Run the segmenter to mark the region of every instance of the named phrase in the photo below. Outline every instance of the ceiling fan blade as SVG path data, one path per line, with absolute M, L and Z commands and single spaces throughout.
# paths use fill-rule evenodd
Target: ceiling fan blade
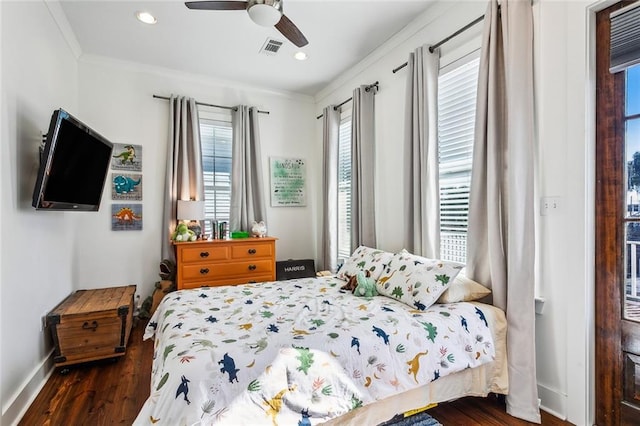
M 275 24 L 275 28 L 279 31 L 297 47 L 302 47 L 308 44 L 308 41 L 301 31 L 297 28 L 295 24 L 284 15 L 283 14 L 279 22 Z
M 192 1 L 188 2 L 185 2 L 186 7 L 190 9 L 199 10 L 246 10 L 248 2 L 246 1 Z

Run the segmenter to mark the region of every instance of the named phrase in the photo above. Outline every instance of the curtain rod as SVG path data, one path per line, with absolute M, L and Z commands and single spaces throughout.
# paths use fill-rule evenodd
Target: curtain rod
M 237 107 L 232 107 L 219 105 L 200 102 L 196 101 L 196 105 L 206 106 L 213 107 L 230 110 L 237 111 Z M 170 98 L 168 97 L 156 95 L 154 93 L 153 98 L 166 100 L 170 100 Z M 258 110 L 258 113 L 267 114 L 271 114 L 269 113 L 271 112 L 267 111 Z
M 366 86 L 364 91 L 368 92 L 374 87 L 378 88 L 379 84 L 378 80 L 376 82 Z M 351 97 L 336 106 L 334 106 L 334 110 L 336 110 L 345 104 L 353 100 L 353 98 Z M 323 117 L 323 114 L 320 115 L 315 118 L 319 119 Z
M 484 19 L 484 14 L 473 21 L 437 43 L 429 47 L 429 51 L 432 53 L 439 47 L 455 37 L 469 29 Z M 394 74 L 408 65 L 408 62 L 406 62 L 392 70 Z

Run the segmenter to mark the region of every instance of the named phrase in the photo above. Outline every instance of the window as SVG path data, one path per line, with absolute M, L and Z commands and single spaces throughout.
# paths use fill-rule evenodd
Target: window
M 342 117 L 339 129 L 338 154 L 338 259 L 347 259 L 351 254 L 351 152 L 351 116 Z
M 441 217 L 440 232 L 440 258 L 466 264 L 466 241 L 468 222 L 469 194 L 471 175 L 479 61 L 479 56 L 477 53 L 461 59 L 441 69 L 438 82 L 438 121 L 440 212 Z
M 230 121 L 215 120 L 204 118 L 200 118 L 200 127 L 205 195 L 205 219 L 221 221 L 229 221 L 230 215 L 231 175 L 232 141 L 232 129 Z M 211 234 L 210 223 L 205 221 L 205 233 Z
M 624 134 L 626 169 L 626 208 L 624 224 L 626 228 L 625 255 L 624 307 L 623 314 L 625 319 L 640 322 L 640 223 L 639 201 L 640 193 L 640 64 L 626 69 L 625 73 L 624 114 L 620 118 L 624 125 Z

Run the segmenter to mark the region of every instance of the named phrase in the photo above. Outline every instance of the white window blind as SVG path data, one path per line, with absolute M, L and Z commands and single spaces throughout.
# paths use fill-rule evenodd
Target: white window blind
M 230 213 L 231 178 L 232 138 L 232 128 L 230 122 L 214 120 L 200 119 L 203 170 L 205 191 L 205 218 L 220 221 L 229 221 Z M 210 224 L 206 222 L 205 233 L 211 233 Z
M 341 120 L 339 131 L 338 164 L 338 259 L 347 259 L 351 254 L 350 240 L 351 238 L 351 118 L 348 117 Z
M 441 258 L 443 259 L 466 263 L 466 239 L 468 223 L 469 192 L 471 176 L 479 59 L 476 55 L 473 59 L 465 58 L 450 65 L 441 71 L 438 83 L 439 180 L 441 225 Z

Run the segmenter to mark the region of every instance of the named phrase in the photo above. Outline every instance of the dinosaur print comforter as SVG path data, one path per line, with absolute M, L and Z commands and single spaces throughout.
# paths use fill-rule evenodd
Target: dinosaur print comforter
M 434 305 L 425 311 L 418 311 L 387 297 L 360 298 L 339 290 L 344 282 L 332 277 L 324 277 L 265 283 L 183 290 L 167 294 L 148 324 L 144 338 L 156 337 L 150 394 L 134 424 L 187 425 L 201 424 L 300 425 L 316 424 L 378 400 L 430 382 L 448 374 L 492 361 L 494 357 L 493 340 L 482 310 L 469 303 Z

